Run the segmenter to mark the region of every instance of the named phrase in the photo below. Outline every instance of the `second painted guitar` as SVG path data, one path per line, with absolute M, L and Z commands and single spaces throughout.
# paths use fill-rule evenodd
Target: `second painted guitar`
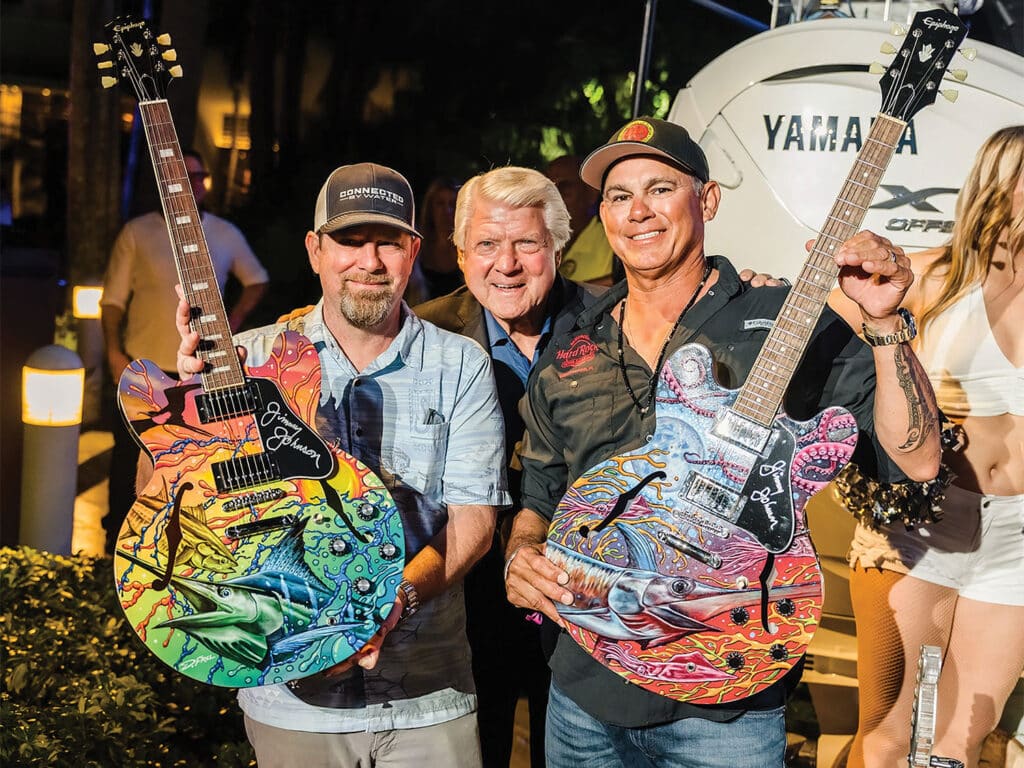
M 691 343 L 673 353 L 660 371 L 656 393 L 657 432 L 642 448 L 611 459 L 585 472 L 564 495 L 552 519 L 546 549 L 548 557 L 569 573 L 574 604 L 557 606 L 573 639 L 601 663 L 630 682 L 667 697 L 696 704 L 726 703 L 749 697 L 778 682 L 802 657 L 821 618 L 822 576 L 806 524 L 805 507 L 810 497 L 834 478 L 852 456 L 858 436 L 854 418 L 842 408 L 830 408 L 809 421 L 796 422 L 779 410 L 787 387 L 805 351 L 838 272 L 831 252 L 856 232 L 911 116 L 935 99 L 939 82 L 967 29 L 954 14 L 938 10 L 917 13 L 905 43 L 882 78 L 883 105 L 845 183 L 741 390 L 724 390 L 714 379 L 711 355 L 706 348 Z

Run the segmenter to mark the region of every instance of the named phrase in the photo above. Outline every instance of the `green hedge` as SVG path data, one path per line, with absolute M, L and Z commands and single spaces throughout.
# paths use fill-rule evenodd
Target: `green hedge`
M 17 549 L 0 549 L 0 589 L 3 686 L 0 692 L 0 764 L 7 766 L 101 766 L 105 768 L 144 766 L 252 766 L 255 762 L 232 690 L 203 685 L 168 669 L 144 647 L 125 620 L 115 597 L 111 559 L 53 555 L 24 547 Z

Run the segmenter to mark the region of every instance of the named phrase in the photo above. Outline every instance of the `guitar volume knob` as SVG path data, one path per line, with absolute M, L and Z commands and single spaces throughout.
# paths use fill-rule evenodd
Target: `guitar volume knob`
M 336 538 L 331 540 L 329 547 L 332 554 L 339 556 L 346 554 L 350 548 L 348 544 L 344 539 Z

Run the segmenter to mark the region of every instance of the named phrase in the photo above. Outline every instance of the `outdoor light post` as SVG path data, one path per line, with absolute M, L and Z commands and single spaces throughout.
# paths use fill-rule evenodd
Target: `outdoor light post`
M 101 419 L 103 385 L 104 381 L 104 342 L 101 324 L 101 309 L 102 287 L 93 285 L 78 285 L 73 288 L 72 312 L 77 328 L 78 352 L 85 370 L 85 384 L 82 422 L 87 426 L 96 424 Z
M 23 408 L 24 438 L 21 489 L 20 542 L 31 547 L 59 554 L 70 554 L 77 479 L 78 449 L 84 386 L 84 369 L 80 358 L 75 352 L 58 345 L 47 345 L 30 354 L 23 369 Z

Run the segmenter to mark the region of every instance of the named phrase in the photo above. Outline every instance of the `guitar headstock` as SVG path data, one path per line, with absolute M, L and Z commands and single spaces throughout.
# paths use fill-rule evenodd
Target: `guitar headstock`
M 957 16 L 945 10 L 935 9 L 916 13 L 906 36 L 906 40 L 881 78 L 880 85 L 883 97 L 881 112 L 907 123 L 920 109 L 934 103 L 942 79 L 955 53 L 967 34 L 968 28 Z M 957 74 L 957 79 L 964 79 Z
M 174 63 L 177 57 L 175 50 L 170 47 L 171 39 L 167 34 L 157 36 L 150 30 L 147 20 L 122 15 L 104 26 L 110 43 L 94 43 L 93 49 L 99 60 L 97 66 L 101 74 L 101 82 L 104 88 L 109 88 L 119 83 L 128 85 L 140 102 L 165 99 L 167 85 L 172 79 L 183 76 L 182 68 Z

